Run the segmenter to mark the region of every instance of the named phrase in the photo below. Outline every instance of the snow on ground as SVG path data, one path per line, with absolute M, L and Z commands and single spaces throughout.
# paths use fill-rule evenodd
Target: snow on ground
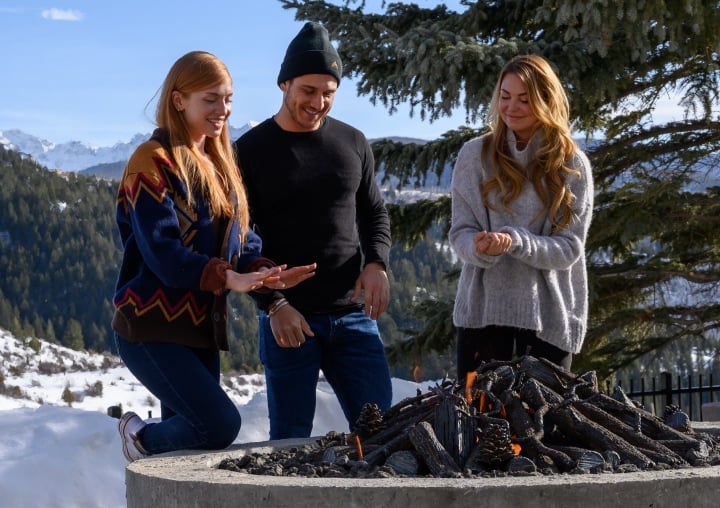
M 116 419 L 107 416 L 107 407 L 120 404 L 124 411 L 131 410 L 142 416 L 159 416 L 159 402 L 132 375 L 117 357 L 70 350 L 44 341 L 21 340 L 0 329 L 0 486 L 0 507 L 9 508 L 117 508 L 126 506 L 124 478 L 125 459 L 122 454 Z M 244 422 L 235 443 L 264 441 L 268 439 L 267 401 L 263 375 L 224 375 L 222 381 L 227 392 L 239 407 Z M 347 431 L 346 421 L 328 383 L 320 382 L 317 391 L 317 406 L 313 435 L 323 435 L 332 430 Z M 393 404 L 427 389 L 436 382 L 417 383 L 393 378 Z

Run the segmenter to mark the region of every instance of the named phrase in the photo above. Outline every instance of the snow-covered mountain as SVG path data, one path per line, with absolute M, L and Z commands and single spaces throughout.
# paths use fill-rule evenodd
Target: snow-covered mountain
M 129 142 L 119 142 L 109 147 L 94 147 L 80 141 L 72 141 L 64 143 L 56 143 L 36 137 L 16 129 L 9 130 L 0 130 L 0 143 L 7 148 L 30 156 L 39 163 L 51 170 L 74 171 L 81 171 L 98 166 L 127 161 L 139 144 L 148 139 L 150 133 L 141 133 L 134 135 Z M 231 138 L 235 139 L 257 123 L 249 122 L 238 128 L 230 127 Z
M 119 178 L 128 159 L 139 144 L 148 139 L 150 133 L 136 134 L 129 142 L 119 142 L 110 147 L 94 147 L 80 141 L 73 141 L 65 143 L 54 143 L 16 129 L 0 131 L 0 144 L 9 149 L 28 155 L 40 164 L 51 170 L 70 171 L 79 172 L 104 178 Z M 445 190 L 449 189 L 451 177 L 451 169 L 448 165 L 439 177 L 434 174 L 429 174 L 424 185 L 416 186 L 412 183 L 407 187 L 412 189 L 411 195 L 405 196 L 401 200 L 413 201 L 428 198 L 424 191 L 430 190 L 435 191 L 439 189 Z M 230 127 L 231 139 L 236 139 L 259 122 L 250 121 L 238 128 Z M 387 196 L 394 201 L 398 201 L 395 190 L 398 182 L 396 178 L 391 177 L 382 186 L 394 196 Z M 405 137 L 392 137 L 392 140 L 403 143 L 425 143 L 427 140 Z M 382 173 L 377 176 L 382 180 Z M 422 195 L 415 195 L 418 191 Z
M 117 143 L 110 147 L 93 147 L 80 141 L 74 141 L 63 143 L 56 143 L 36 137 L 19 130 L 10 130 L 0 131 L 0 141 L 5 147 L 30 156 L 39 163 L 52 170 L 57 169 L 65 171 L 79 171 L 98 164 L 116 162 L 122 160 L 127 160 L 133 151 L 143 140 L 147 139 L 148 134 L 136 134 L 129 142 Z

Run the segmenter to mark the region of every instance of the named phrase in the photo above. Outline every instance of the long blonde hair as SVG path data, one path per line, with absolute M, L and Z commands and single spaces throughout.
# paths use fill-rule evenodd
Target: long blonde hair
M 166 130 L 169 136 L 170 149 L 180 177 L 188 188 L 188 194 L 191 205 L 193 200 L 193 189 L 199 189 L 208 201 L 214 217 L 223 216 L 232 219 L 237 215 L 243 236 L 247 230 L 249 222 L 248 203 L 242 179 L 240 175 L 231 142 L 228 123 L 224 124 L 220 136 L 215 138 L 207 137 L 205 141 L 205 151 L 215 168 L 208 164 L 192 142 L 185 116 L 174 107 L 172 96 L 173 90 L 185 94 L 205 90 L 227 82 L 232 83 L 230 74 L 224 63 L 211 53 L 200 51 L 192 51 L 179 58 L 172 66 L 163 84 L 156 110 L 156 122 L 158 127 Z
M 572 206 L 576 197 L 565 184 L 566 176 L 580 173 L 567 165 L 579 148 L 570 134 L 569 103 L 561 82 L 546 59 L 537 55 L 520 55 L 513 58 L 503 67 L 495 87 L 488 113 L 488 123 L 491 128 L 490 142 L 483 143 L 483 160 L 488 161 L 495 170 L 493 175 L 482 183 L 482 198 L 492 208 L 488 196 L 493 190 L 499 193 L 503 206 L 508 209 L 521 192 L 528 174 L 511 158 L 507 136 L 507 127 L 499 112 L 499 105 L 502 81 L 508 73 L 515 74 L 524 85 L 527 92 L 529 106 L 538 121 L 538 129 L 542 130 L 543 140 L 535 155 L 534 166 L 530 171 L 531 179 L 535 190 L 545 206 L 554 230 L 565 228 L 573 219 Z

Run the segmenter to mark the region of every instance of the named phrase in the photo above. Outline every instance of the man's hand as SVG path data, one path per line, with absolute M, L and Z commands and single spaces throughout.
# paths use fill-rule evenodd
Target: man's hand
M 375 320 L 386 311 L 389 303 L 389 283 L 387 274 L 385 268 L 381 263 L 375 262 L 371 262 L 366 265 L 356 281 L 355 288 L 352 300 L 357 302 L 360 298 L 364 298 L 365 315 Z
M 305 335 L 310 336 L 314 336 L 312 330 L 302 314 L 289 304 L 287 304 L 277 310 L 270 318 L 270 326 L 278 346 L 283 348 L 300 347 L 305 341 Z

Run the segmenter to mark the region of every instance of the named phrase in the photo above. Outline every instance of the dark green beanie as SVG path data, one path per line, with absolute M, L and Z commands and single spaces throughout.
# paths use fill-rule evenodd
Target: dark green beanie
M 306 74 L 327 74 L 331 75 L 340 83 L 342 71 L 342 65 L 339 55 L 330 42 L 327 29 L 318 23 L 307 22 L 294 39 L 290 42 L 280 69 L 277 81 L 278 85 L 287 80 Z

